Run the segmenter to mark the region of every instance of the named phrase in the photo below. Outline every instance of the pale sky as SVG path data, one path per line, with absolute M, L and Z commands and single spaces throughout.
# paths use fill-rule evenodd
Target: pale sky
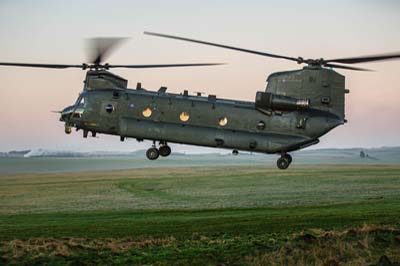
M 224 98 L 239 99 L 254 101 L 256 91 L 265 89 L 267 75 L 274 72 L 302 68 L 296 63 L 211 47 L 143 35 L 144 30 L 178 35 L 273 53 L 310 58 L 334 58 L 400 51 L 400 0 L 382 0 L 290 1 L 286 0 L 274 1 L 213 1 L 209 0 L 193 1 L 185 0 L 153 1 L 24 1 L 0 0 L 0 62 L 16 62 L 80 64 L 85 61 L 85 39 L 92 37 L 132 37 L 106 61 L 117 64 L 126 64 L 226 62 L 226 66 L 178 69 L 117 70 L 113 72 L 127 78 L 132 89 L 139 80 L 146 89 L 156 89 L 166 85 L 171 92 L 180 92 L 186 89 L 193 93 L 198 91 Z M 0 151 L 37 148 L 71 150 L 79 148 L 83 150 L 134 150 L 150 146 L 150 142 L 138 145 L 134 140 L 120 143 L 118 138 L 101 135 L 97 138 L 82 139 L 81 132 L 64 135 L 64 125 L 58 121 L 59 116 L 49 111 L 58 110 L 73 103 L 81 90 L 85 72 L 77 69 L 58 70 L 0 67 Z M 346 98 L 346 117 L 349 122 L 324 136 L 315 148 L 400 146 L 400 60 L 357 65 L 377 72 L 357 72 L 342 70 L 337 71 L 346 76 L 346 86 L 351 92 Z M 184 146 L 174 146 L 175 150 L 191 150 Z

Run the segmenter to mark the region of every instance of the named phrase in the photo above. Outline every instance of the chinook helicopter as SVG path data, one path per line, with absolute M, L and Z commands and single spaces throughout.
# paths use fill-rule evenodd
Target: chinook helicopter
M 280 155 L 277 163 L 278 169 L 287 169 L 292 162 L 292 158 L 289 153 L 318 143 L 319 138 L 334 128 L 347 122 L 345 118 L 345 94 L 350 92 L 345 88 L 345 77 L 331 69 L 334 68 L 362 71 L 370 70 L 346 65 L 351 64 L 400 58 L 400 53 L 327 60 L 322 59 L 306 59 L 279 55 L 164 34 L 144 32 L 149 35 L 203 44 L 269 57 L 290 60 L 306 66 L 298 70 L 273 73 L 267 79 L 266 91 L 257 91 L 254 102 L 218 98 L 214 95 L 203 96 L 199 93 L 191 96 L 186 90 L 180 94 L 168 93 L 166 87 L 161 87 L 157 90 L 146 90 L 138 82 L 135 89 L 128 89 L 127 80 L 110 72 L 111 68 L 143 68 L 205 66 L 220 65 L 216 63 L 149 65 L 113 65 L 103 62 L 105 57 L 120 39 L 95 39 L 94 44 L 94 54 L 90 64 L 73 65 L 18 63 L 0 63 L 4 66 L 34 67 L 58 69 L 73 68 L 80 68 L 87 71 L 83 89 L 76 102 L 60 111 L 60 121 L 65 122 L 65 133 L 70 134 L 73 128 L 83 131 L 84 139 L 90 132 L 93 137 L 98 133 L 116 135 L 123 141 L 127 138 L 134 138 L 139 141 L 150 140 L 154 143 L 146 152 L 147 159 L 156 160 L 160 156 L 165 157 L 171 155 L 171 149 L 168 143 L 175 143 L 231 149 L 236 156 L 238 150 Z

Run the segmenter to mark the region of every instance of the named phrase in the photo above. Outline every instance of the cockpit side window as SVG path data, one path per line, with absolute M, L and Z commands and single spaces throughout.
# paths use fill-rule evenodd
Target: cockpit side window
M 82 107 L 84 107 L 85 106 L 87 101 L 86 96 L 85 94 L 80 94 L 80 95 L 77 100 L 75 104 L 76 105 Z

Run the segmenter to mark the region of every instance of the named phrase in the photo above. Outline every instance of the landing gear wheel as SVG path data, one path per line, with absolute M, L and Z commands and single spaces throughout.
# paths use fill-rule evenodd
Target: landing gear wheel
M 289 154 L 285 154 L 284 157 L 285 157 L 289 160 L 289 164 L 291 164 L 292 160 L 292 156 Z
M 149 148 L 146 153 L 147 158 L 150 160 L 155 160 L 159 157 L 160 153 L 159 153 L 158 149 L 157 149 L 153 147 L 151 148 Z
M 68 126 L 65 126 L 65 133 L 67 134 L 71 134 L 72 130 L 72 127 Z
M 279 169 L 283 170 L 288 168 L 290 164 L 290 159 L 289 159 L 290 157 L 283 155 L 285 156 L 280 157 L 277 161 L 277 165 Z
M 162 157 L 166 157 L 170 155 L 171 153 L 171 149 L 168 145 L 164 145 L 159 148 L 159 153 Z

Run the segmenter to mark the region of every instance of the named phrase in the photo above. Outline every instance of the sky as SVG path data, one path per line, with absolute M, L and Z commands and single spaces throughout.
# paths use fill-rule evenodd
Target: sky
M 296 63 L 195 44 L 147 36 L 142 31 L 151 31 L 178 35 L 289 56 L 301 56 L 305 58 L 331 58 L 355 56 L 400 51 L 400 0 L 343 0 L 329 1 L 315 0 L 291 1 L 287 0 L 273 1 L 172 0 L 166 1 L 101 1 L 53 1 L 0 0 L 0 62 L 17 62 L 79 64 L 87 60 L 85 40 L 94 37 L 126 37 L 130 38 L 106 60 L 115 64 L 189 63 L 222 62 L 229 64 L 223 66 L 176 69 L 114 70 L 115 73 L 128 79 L 130 87 L 134 88 L 137 81 L 147 89 L 157 89 L 161 86 L 167 86 L 169 92 L 181 92 L 186 89 L 191 93 L 198 91 L 224 98 L 254 101 L 256 92 L 265 89 L 267 76 L 274 72 L 302 68 Z M 58 150 L 135 150 L 150 147 L 150 142 L 138 143 L 133 140 L 121 143 L 118 137 L 101 135 L 96 138 L 83 139 L 81 132 L 64 135 L 64 125 L 58 121 L 59 115 L 50 111 L 59 110 L 73 103 L 82 89 L 85 72 L 78 69 L 59 70 L 0 67 L 0 151 L 40 148 Z M 359 72 L 344 70 L 337 71 L 346 76 L 346 87 L 351 91 L 346 97 L 346 116 L 348 123 L 328 133 L 315 148 L 332 148 L 400 146 L 400 60 L 360 64 L 358 66 L 372 69 L 376 72 Z M 202 150 L 175 144 L 174 149 L 180 151 Z

